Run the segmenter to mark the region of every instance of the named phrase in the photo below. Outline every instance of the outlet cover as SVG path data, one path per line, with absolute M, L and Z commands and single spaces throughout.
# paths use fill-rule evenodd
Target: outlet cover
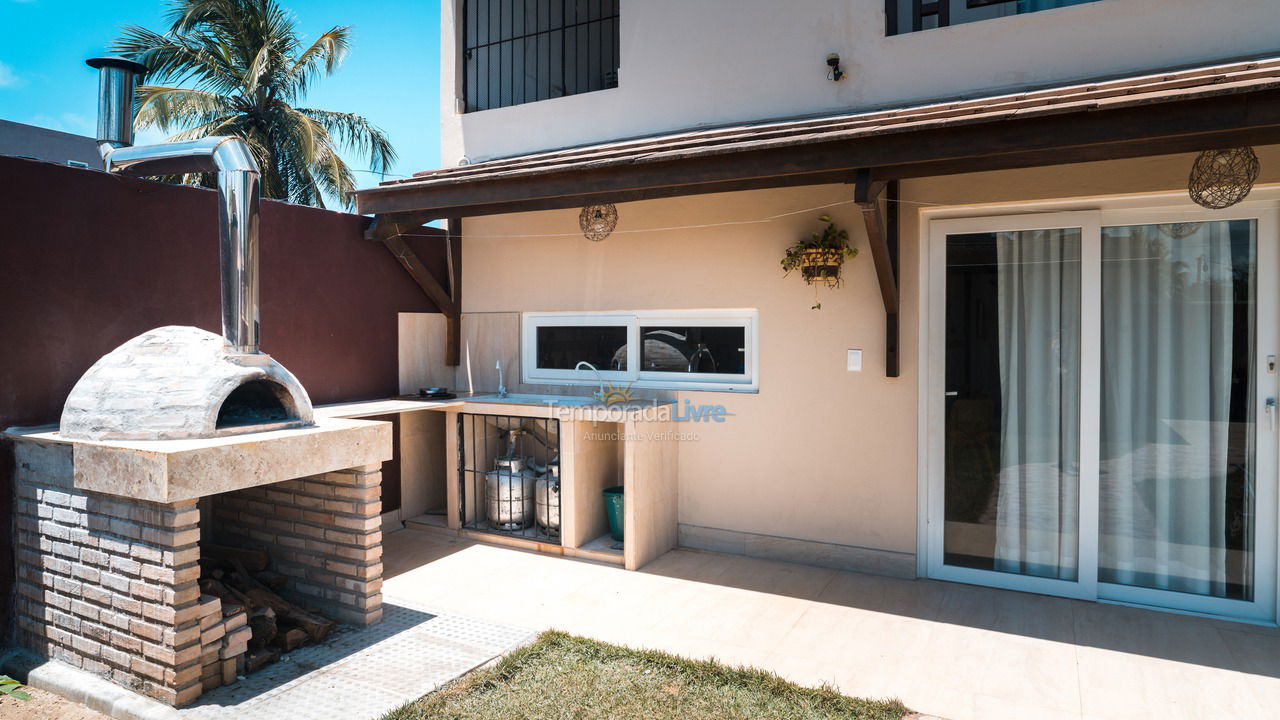
M 862 370 L 862 351 L 859 349 L 851 349 L 847 351 L 847 370 L 854 372 Z

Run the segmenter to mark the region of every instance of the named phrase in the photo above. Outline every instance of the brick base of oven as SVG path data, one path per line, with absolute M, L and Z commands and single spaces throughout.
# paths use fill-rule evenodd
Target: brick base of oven
M 19 442 L 15 445 L 15 515 L 18 569 L 15 606 L 17 643 L 46 657 L 60 660 L 173 706 L 188 704 L 212 686 L 212 647 L 229 656 L 237 648 L 221 648 L 211 632 L 212 615 L 199 590 L 201 515 L 196 499 L 160 504 L 75 489 L 72 445 L 63 443 Z M 268 549 L 276 569 L 292 578 L 286 591 L 298 604 L 313 607 L 339 621 L 364 625 L 381 619 L 380 466 L 375 464 L 214 496 L 214 525 L 220 542 L 235 537 L 238 544 Z
M 381 535 L 380 466 L 375 465 L 224 493 L 209 498 L 213 511 L 211 535 L 218 544 L 265 550 L 271 558 L 272 569 L 290 578 L 289 590 L 297 602 L 341 622 L 364 625 L 381 619 L 382 553 Z

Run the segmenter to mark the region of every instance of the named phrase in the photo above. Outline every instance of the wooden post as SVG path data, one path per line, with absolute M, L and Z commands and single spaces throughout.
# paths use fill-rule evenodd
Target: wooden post
M 885 194 L 886 204 L 885 210 L 886 244 L 892 265 L 895 291 L 899 294 L 899 310 L 900 308 L 900 269 L 899 252 L 900 234 L 899 197 L 900 187 L 898 179 L 888 182 Z M 899 344 L 900 340 L 899 313 L 895 312 L 886 314 L 886 377 L 900 377 Z
M 886 314 L 886 377 L 898 377 L 900 373 L 898 351 L 899 329 L 898 325 L 899 297 L 896 272 L 897 238 L 897 225 L 896 218 L 890 223 L 885 223 L 878 199 L 887 184 L 872 180 L 870 169 L 857 170 L 855 182 L 855 201 L 861 209 Z M 893 239 L 891 244 L 887 225 L 891 225 Z
M 446 221 L 447 234 L 447 253 L 450 295 L 452 303 L 452 313 L 447 314 L 446 325 L 446 364 L 450 366 L 458 366 L 460 361 L 462 292 L 462 218 L 451 218 Z

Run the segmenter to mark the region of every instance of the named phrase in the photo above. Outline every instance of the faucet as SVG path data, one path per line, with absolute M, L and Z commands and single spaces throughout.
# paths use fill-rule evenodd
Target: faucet
M 712 372 L 717 372 L 717 365 L 714 356 L 704 343 L 699 343 L 695 352 L 691 355 L 688 363 L 687 372 L 692 373 L 697 365 L 699 359 L 704 353 L 711 362 Z
M 508 398 L 508 392 L 504 382 L 503 372 L 500 359 L 496 362 L 496 369 L 498 373 L 498 396 L 501 398 Z
M 584 366 L 593 371 L 597 378 L 599 384 L 598 391 L 592 395 L 603 402 L 606 396 L 605 383 L 598 369 L 592 363 L 585 361 L 579 361 L 574 369 L 579 370 Z

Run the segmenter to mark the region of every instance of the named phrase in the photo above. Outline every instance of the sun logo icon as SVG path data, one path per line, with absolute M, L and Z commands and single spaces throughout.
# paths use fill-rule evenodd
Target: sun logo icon
M 636 398 L 631 391 L 630 385 L 624 386 L 619 386 L 609 383 L 602 386 L 601 390 L 596 391 L 593 395 L 605 405 L 610 406 L 634 401 Z

